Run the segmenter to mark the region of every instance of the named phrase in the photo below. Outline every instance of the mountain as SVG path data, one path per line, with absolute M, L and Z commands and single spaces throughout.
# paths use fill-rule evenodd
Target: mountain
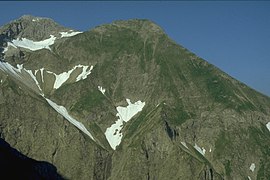
M 221 179 L 268 179 L 270 175 L 270 117 L 270 99 L 245 85 L 171 40 L 160 27 L 151 21 L 142 19 L 119 21 L 99 26 L 85 32 L 80 32 L 62 27 L 50 19 L 30 16 L 24 16 L 0 28 L 2 59 L 0 63 L 0 129 L 1 137 L 20 152 L 33 159 L 53 164 L 64 178 L 69 179 L 179 179 L 200 179 L 204 180 Z M 24 26 L 12 34 L 19 21 Z

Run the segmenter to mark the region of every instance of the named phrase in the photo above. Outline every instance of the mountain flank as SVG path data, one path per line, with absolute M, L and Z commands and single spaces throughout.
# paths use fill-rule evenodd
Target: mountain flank
M 1 50 L 0 75 L 0 137 L 22 153 L 33 159 L 50 163 L 56 167 L 59 174 L 68 179 L 135 179 L 198 179 L 202 180 L 225 179 L 270 179 L 270 154 L 269 150 L 270 136 L 270 99 L 240 82 L 170 39 L 160 27 L 151 21 L 143 19 L 120 21 L 98 26 L 86 32 L 81 32 L 63 27 L 50 19 L 30 16 L 24 16 L 0 28 L 0 46 Z

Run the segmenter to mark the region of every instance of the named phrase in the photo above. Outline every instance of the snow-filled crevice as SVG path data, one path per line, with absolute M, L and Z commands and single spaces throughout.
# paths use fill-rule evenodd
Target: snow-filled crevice
M 186 143 L 187 142 L 181 142 L 182 145 L 187 149 L 189 149 Z
M 202 146 L 202 148 L 200 147 L 195 143 L 194 148 L 200 153 L 204 156 L 206 151 Z
M 123 135 L 121 131 L 123 127 L 123 122 L 127 122 L 135 115 L 142 110 L 145 105 L 145 102 L 139 101 L 138 101 L 133 104 L 131 103 L 130 99 L 126 99 L 128 105 L 129 106 L 125 107 L 118 106 L 116 109 L 118 113 L 116 115 L 118 118 L 118 120 L 108 128 L 106 130 L 105 135 L 111 147 L 115 150 L 117 145 L 118 146 L 121 142 L 122 138 Z
M 106 89 L 100 86 L 98 86 L 98 89 L 104 96 Z
M 32 70 L 28 70 L 24 69 L 27 73 L 28 71 L 28 73 L 35 82 L 41 93 L 42 91 L 42 89 L 41 89 L 39 84 L 37 80 L 35 75 L 33 74 Z
M 92 135 L 81 122 L 78 121 L 71 116 L 70 116 L 65 107 L 58 105 L 49 99 L 45 98 L 46 100 L 51 106 L 52 107 L 60 114 L 71 123 L 87 135 L 92 139 L 95 141 L 94 137 Z
M 44 73 L 43 75 L 44 71 L 44 68 L 42 68 L 40 69 L 41 79 L 42 83 L 44 83 Z

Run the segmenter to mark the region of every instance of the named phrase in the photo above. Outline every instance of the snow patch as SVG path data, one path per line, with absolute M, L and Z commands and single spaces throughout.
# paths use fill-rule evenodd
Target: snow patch
M 124 119 L 122 120 L 126 122 L 128 121 L 136 114 L 141 111 L 142 111 L 143 108 L 145 104 L 145 102 L 138 101 L 133 104 L 131 103 L 130 99 L 126 99 L 126 100 L 128 104 L 128 106 L 127 107 L 123 107 L 119 106 L 116 108 L 118 112 L 118 117 Z
M 50 35 L 50 38 L 40 41 L 36 41 L 30 40 L 26 38 L 19 39 L 19 38 L 12 40 L 12 42 L 8 42 L 7 45 L 8 46 L 4 48 L 3 53 L 6 53 L 9 49 L 10 45 L 11 46 L 15 48 L 20 47 L 28 49 L 32 51 L 34 51 L 42 49 L 47 49 L 51 50 L 49 46 L 53 45 L 55 42 L 56 38 L 54 35 Z M 76 32 L 70 31 L 72 32 L 60 32 L 61 36 L 61 38 L 66 37 L 71 37 L 81 33 L 83 32 Z M 36 19 L 32 19 L 33 22 L 39 21 L 39 19 L 37 17 Z
M 21 39 L 21 41 L 18 37 L 16 40 L 12 40 L 13 45 L 17 47 L 20 47 L 28 49 L 32 51 L 34 51 L 42 49 L 49 49 L 50 51 L 50 47 L 49 46 L 54 44 L 54 43 L 56 39 L 56 37 L 52 35 L 49 36 L 51 37 L 42 41 L 34 41 L 24 38 Z
M 22 72 L 21 71 L 23 68 L 23 64 L 17 64 L 17 68 L 18 72 Z
M 71 37 L 81 33 L 83 32 L 60 32 L 61 36 L 61 38 L 66 37 Z
M 54 75 L 55 76 L 54 89 L 57 89 L 61 87 L 61 85 L 69 79 L 70 75 L 75 69 L 74 68 L 68 71 L 69 72 L 64 72 L 58 75 L 50 71 L 46 71 L 49 73 Z
M 60 74 L 56 74 L 50 71 L 47 71 L 47 73 L 53 74 L 55 77 L 56 78 L 54 84 L 54 89 L 57 89 L 61 87 L 69 78 L 72 72 L 77 68 L 82 68 L 82 73 L 77 76 L 76 81 L 77 83 L 79 80 L 86 79 L 89 74 L 90 74 L 92 69 L 93 69 L 93 66 L 91 66 L 89 70 L 86 70 L 90 67 L 88 66 L 81 65 L 77 65 L 70 70 L 66 72 L 64 72 Z
M 39 22 L 40 18 L 36 18 L 31 20 L 34 22 Z
M 91 74 L 91 69 L 92 71 L 93 67 L 92 65 L 89 70 L 86 70 L 90 67 L 89 66 L 79 65 L 75 67 L 81 67 L 82 69 L 83 67 L 82 72 L 81 74 L 77 76 L 76 81 L 77 82 L 83 79 L 86 79 L 89 74 Z
M 130 99 L 126 99 L 128 105 L 129 106 L 125 107 L 118 106 L 116 109 L 118 113 L 116 115 L 118 118 L 118 120 L 108 128 L 106 130 L 105 135 L 111 147 L 115 150 L 117 145 L 118 146 L 121 142 L 122 136 L 123 136 L 121 131 L 123 127 L 123 122 L 127 122 L 135 115 L 142 110 L 145 105 L 145 102 L 139 101 L 138 101 L 133 104 L 131 103 Z
M 185 142 L 181 142 L 181 143 L 185 148 L 189 149 L 186 144 Z
M 104 90 L 106 89 L 100 86 L 98 86 L 99 91 L 104 95 L 106 90 Z
M 212 149 L 210 148 L 209 152 L 212 152 Z
M 270 123 L 269 121 L 266 125 L 267 128 L 270 132 Z
M 202 147 L 201 149 L 195 142 L 195 144 L 194 148 L 200 153 L 203 155 L 205 155 L 206 150 Z
M 248 176 L 248 179 L 251 180 L 250 176 Z
M 60 114 L 71 123 L 87 135 L 92 139 L 95 141 L 95 140 L 91 134 L 85 127 L 82 123 L 78 121 L 69 115 L 65 107 L 58 105 L 49 99 L 45 98 L 48 103 Z
M 253 172 L 254 172 L 255 168 L 256 168 L 255 163 L 253 163 L 251 164 L 249 169 Z

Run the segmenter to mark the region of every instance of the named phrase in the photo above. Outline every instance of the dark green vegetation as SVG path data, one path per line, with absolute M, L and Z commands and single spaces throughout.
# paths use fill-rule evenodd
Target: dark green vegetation
M 184 108 L 182 102 L 181 104 L 181 100 L 179 100 L 176 104 L 175 106 L 171 107 L 167 105 L 161 105 L 163 106 L 163 110 L 165 114 L 168 118 L 167 118 L 169 122 L 176 126 L 179 126 L 189 119 L 190 119 L 196 115 L 191 112 L 187 112 Z
M 87 79 L 76 82 L 67 83 L 56 90 L 47 91 L 46 97 L 63 106 L 92 133 L 96 140 L 94 141 L 76 128 L 50 107 L 44 99 L 24 88 L 20 89 L 20 84 L 11 78 L 6 78 L 6 74 L 0 71 L 0 79 L 5 80 L 0 85 L 0 131 L 1 137 L 25 154 L 35 159 L 47 161 L 55 165 L 61 174 L 68 179 L 126 179 L 199 179 L 203 180 L 224 179 L 261 179 L 269 180 L 270 174 L 270 133 L 266 126 L 270 118 L 270 99 L 246 86 L 184 48 L 178 45 L 167 36 L 160 27 L 148 20 L 131 20 L 127 21 L 116 21 L 111 24 L 99 26 L 91 30 L 72 37 L 58 40 L 51 47 L 51 51 L 45 49 L 33 52 L 18 48 L 14 55 L 5 55 L 5 60 L 14 65 L 18 62 L 23 62 L 28 69 L 34 70 L 42 67 L 58 74 L 69 70 L 78 64 L 95 66 Z M 122 141 L 115 151 L 111 149 L 104 133 L 117 119 L 116 106 L 127 106 L 126 98 L 130 99 L 133 103 L 140 100 L 146 103 L 145 107 L 128 122 L 124 124 Z M 56 33 L 60 26 L 54 26 L 40 34 Z M 2 36 L 7 36 L 8 25 L 1 28 Z M 196 144 L 205 152 L 204 156 L 194 148 Z M 29 34 L 29 32 L 20 32 L 8 38 L 15 38 L 19 35 Z M 106 91 L 105 96 L 98 90 L 97 86 L 102 86 Z M 251 163 L 255 163 L 256 167 L 253 173 L 249 168 Z M 34 26 L 30 28 L 21 28 L 20 31 L 30 31 Z M 19 55 L 22 51 L 25 55 L 22 59 Z
M 192 62 L 195 69 L 192 71 L 195 78 L 197 78 L 205 83 L 206 90 L 207 90 L 210 95 L 210 97 L 214 99 L 217 102 L 226 105 L 226 108 L 230 108 L 234 109 L 239 112 L 243 110 L 254 110 L 255 106 L 245 98 L 241 99 L 240 100 L 242 92 L 237 89 L 239 88 L 234 88 L 235 84 L 232 81 L 221 76 L 221 74 L 217 74 L 218 72 L 216 68 L 211 65 L 204 64 L 203 62 L 199 62 L 201 63 L 195 65 L 194 62 Z
M 73 106 L 71 107 L 71 111 L 82 111 L 84 110 L 89 111 L 93 108 L 99 105 L 103 102 L 101 101 L 105 99 L 104 95 L 99 92 L 98 90 L 95 90 L 91 92 L 88 92 L 84 94 L 79 98 L 77 103 Z

